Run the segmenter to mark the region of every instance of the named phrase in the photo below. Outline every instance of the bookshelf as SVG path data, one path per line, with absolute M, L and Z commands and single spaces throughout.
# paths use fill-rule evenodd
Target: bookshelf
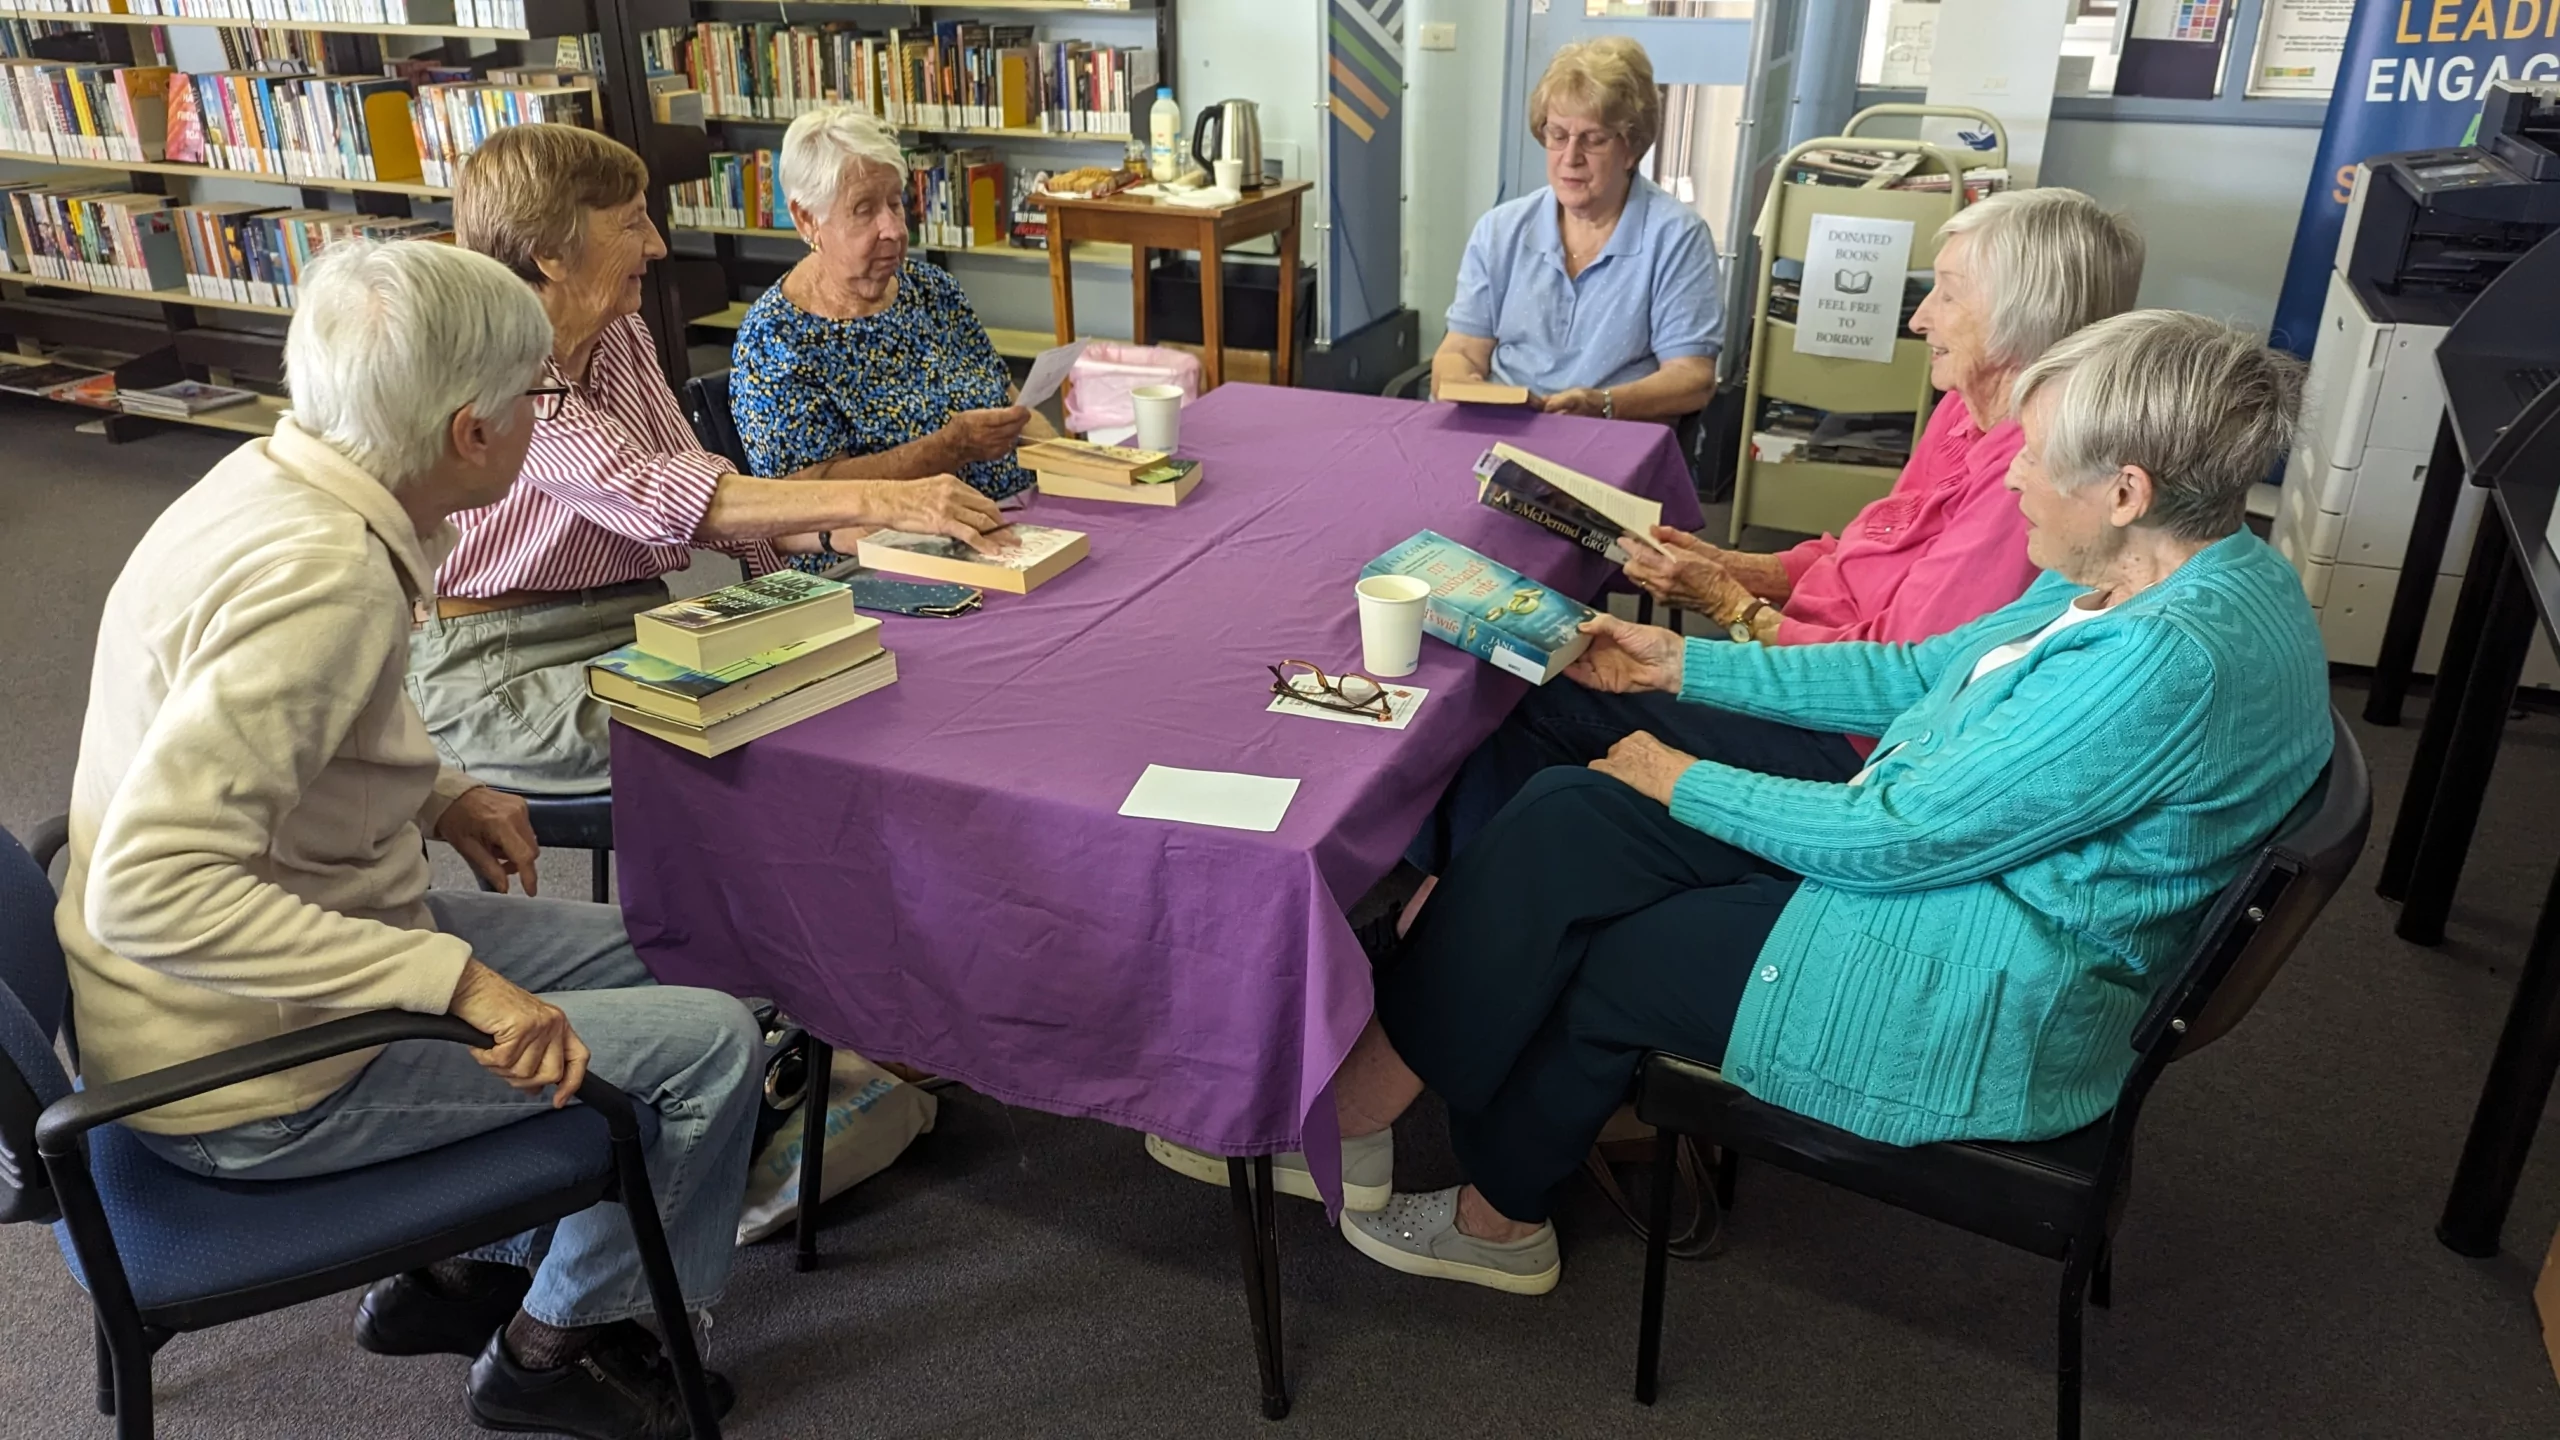
M 520 66 L 547 67 L 562 58 L 561 39 L 583 37 L 576 59 L 596 75 L 590 121 L 640 152 L 657 178 L 683 181 L 706 173 L 707 137 L 645 122 L 632 123 L 627 85 L 617 86 L 611 55 L 612 34 L 636 24 L 682 23 L 685 0 L 521 0 L 522 27 L 296 21 L 56 9 L 0 8 L 0 23 L 20 22 L 18 58 L 86 66 L 170 65 L 185 75 L 237 69 L 240 53 L 265 57 L 276 72 L 334 76 L 383 76 L 387 61 L 416 62 L 474 73 Z M 118 358 L 119 383 L 140 387 L 188 377 L 253 387 L 280 382 L 284 305 L 213 296 L 185 288 L 127 288 L 30 273 L 21 267 L 0 273 L 0 349 L 28 358 L 48 345 L 79 348 L 86 358 Z M 201 206 L 227 202 L 360 221 L 444 223 L 449 187 L 405 179 L 359 179 L 264 171 L 168 160 L 114 159 L 6 148 L 0 154 L 9 181 L 40 181 L 47 170 L 123 174 L 134 192 Z M 271 398 L 182 420 L 104 412 L 111 440 L 169 423 L 255 434 L 270 431 L 283 402 Z
M 1153 50 L 1155 75 L 1164 83 L 1178 82 L 1174 0 L 978 0 L 974 3 L 906 6 L 826 0 L 784 5 L 765 0 L 691 0 L 692 20 L 707 23 L 775 23 L 807 28 L 850 23 L 875 38 L 894 27 L 911 36 L 948 20 L 1032 27 L 1034 45 L 1083 40 L 1098 45 Z M 932 125 L 902 115 L 893 120 L 903 137 L 991 150 L 1007 170 L 1008 192 L 1014 177 L 1024 172 L 1117 161 L 1133 136 L 1143 140 L 1154 90 L 1133 80 L 1128 97 L 1128 134 L 1073 131 L 1036 126 Z M 705 259 L 717 275 L 717 290 L 701 292 L 688 321 L 710 335 L 733 333 L 747 296 L 778 281 L 803 254 L 797 233 L 786 226 L 689 223 L 668 226 L 671 235 L 700 238 L 684 254 Z M 1047 251 L 995 241 L 962 246 L 934 244 L 917 237 L 910 250 L 948 269 L 973 298 L 1000 355 L 1025 359 L 1051 346 L 1046 314 L 1005 315 L 993 302 L 997 291 L 1021 291 L 1008 272 L 1021 263 L 1046 265 Z M 723 151 L 777 150 L 792 115 L 707 114 L 706 128 L 721 139 Z M 1131 254 L 1125 244 L 1078 244 L 1074 257 L 1125 269 Z M 998 224 L 1010 231 L 1010 194 L 1005 195 Z

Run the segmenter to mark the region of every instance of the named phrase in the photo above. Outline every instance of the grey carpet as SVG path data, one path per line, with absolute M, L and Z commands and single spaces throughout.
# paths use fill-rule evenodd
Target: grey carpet
M 1277 1428 L 1255 1419 L 1252 1362 L 1225 1197 L 1154 1167 L 1127 1132 L 1009 1108 L 946 1091 L 942 1126 L 894 1169 L 828 1209 L 826 1268 L 804 1277 L 770 1244 L 742 1254 L 714 1343 L 745 1395 L 730 1433 L 761 1436 L 1623 1435 L 2032 1437 L 2050 1434 L 2052 1265 L 1764 1169 L 1747 1167 L 1726 1255 L 1675 1269 L 1663 1403 L 1647 1411 L 1628 1397 L 1641 1253 L 1586 1190 L 1574 1187 L 1560 1216 L 1569 1272 L 1555 1295 L 1528 1301 L 1393 1275 L 1358 1257 L 1297 1201 L 1281 1217 L 1295 1416 Z M 2540 714 L 2514 724 L 2447 945 L 2431 953 L 2396 941 L 2365 865 L 2246 1026 L 2165 1080 L 2147 1118 L 2111 1313 L 2093 1312 L 2088 1332 L 2089 1432 L 2099 1436 L 2550 1436 L 2560 1416 L 2528 1293 L 2560 1212 L 2560 1139 L 2545 1134 L 2508 1229 L 2512 1254 L 2478 1263 L 2445 1252 L 2430 1232 L 2554 854 L 2548 817 L 2560 806 L 2560 721 Z M 61 412 L 0 406 L 0 602 L 10 663 L 0 693 L 0 822 L 19 827 L 59 808 L 69 785 L 97 607 L 126 550 L 167 500 L 229 447 L 221 438 L 178 432 L 120 448 L 74 433 Z M 161 1433 L 171 1437 L 460 1436 L 460 1360 L 384 1361 L 352 1350 L 344 1298 L 173 1342 L 160 1357 Z M 90 1327 L 49 1235 L 20 1226 L 0 1238 L 0 1435 L 49 1438 L 108 1433 L 89 1405 Z M 1437 1119 L 1425 1108 L 1401 1131 L 1400 1179 L 1413 1186 L 1454 1174 Z M 2377 852 L 2415 733 L 2362 730 L 2382 790 Z M 583 864 L 555 864 L 557 893 L 583 893 Z

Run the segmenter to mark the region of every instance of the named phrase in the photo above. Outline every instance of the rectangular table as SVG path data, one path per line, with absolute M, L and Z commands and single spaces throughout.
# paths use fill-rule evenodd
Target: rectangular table
M 1433 640 L 1411 682 L 1433 692 L 1411 727 L 1397 733 L 1269 714 L 1269 664 L 1295 657 L 1337 671 L 1360 662 L 1353 588 L 1360 565 L 1421 528 L 1434 528 L 1572 594 L 1595 596 L 1615 568 L 1532 525 L 1476 504 L 1473 461 L 1502 439 L 1664 503 L 1666 522 L 1694 530 L 1702 517 L 1668 428 L 1234 384 L 1185 409 L 1181 452 L 1205 462 L 1201 487 L 1174 509 L 1039 498 L 1027 519 L 1091 533 L 1091 557 L 1027 597 L 989 594 L 984 612 L 953 620 L 887 618 L 883 639 L 898 656 L 898 684 L 712 760 L 615 728 L 615 825 L 632 938 L 659 978 L 774 998 L 827 1041 L 954 1079 L 1009 1103 L 1112 1122 L 1234 1158 L 1309 1147 L 1319 1167 L 1334 1163 L 1329 1081 L 1371 1012 L 1370 973 L 1344 912 L 1389 871 L 1464 758 L 1526 692 L 1525 683 Z M 1262 834 L 1119 817 L 1117 808 L 1148 763 L 1303 780 L 1278 831 Z M 1266 1408 L 1283 1408 L 1267 1206 L 1247 1247 L 1248 1288 L 1263 1353 Z

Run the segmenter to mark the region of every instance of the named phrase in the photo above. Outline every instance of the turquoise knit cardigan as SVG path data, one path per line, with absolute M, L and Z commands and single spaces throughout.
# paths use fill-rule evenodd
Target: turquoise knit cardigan
M 2246 532 L 2214 543 L 2164 580 L 1971 685 L 1965 680 L 1985 651 L 2036 633 L 2084 590 L 2048 573 L 2012 605 L 1916 646 L 1859 642 L 1787 647 L 1689 641 L 1682 699 L 1824 731 L 1882 736 L 1864 785 L 1803 782 L 1700 761 L 1680 776 L 1670 807 L 1676 819 L 1804 875 L 1750 973 L 1724 1060 L 1724 1073 L 1756 1097 L 1886 1143 L 2058 1137 L 2108 1112 L 2134 1059 L 2129 1036 L 2208 906 L 2315 780 L 2331 749 L 2324 649 L 2298 578 L 2266 544 Z

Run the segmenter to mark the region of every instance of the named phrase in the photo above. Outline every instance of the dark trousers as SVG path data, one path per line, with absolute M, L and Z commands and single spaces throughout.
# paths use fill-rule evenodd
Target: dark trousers
M 1662 694 L 1619 695 L 1593 691 L 1562 676 L 1531 692 L 1496 731 L 1467 758 L 1434 813 L 1410 844 L 1405 857 L 1424 872 L 1437 874 L 1536 773 L 1553 766 L 1581 766 L 1604 755 L 1619 740 L 1639 729 L 1692 756 L 1762 773 L 1807 780 L 1843 782 L 1858 772 L 1863 762 L 1844 736 L 1765 721 Z
M 1588 768 L 1552 768 L 1536 776 L 1486 824 L 1444 873 L 1404 948 L 1379 967 L 1375 1013 L 1398 1054 L 1449 1106 L 1453 1145 L 1468 1177 L 1501 1214 L 1527 1223 L 1547 1218 L 1551 1189 L 1572 1173 L 1630 1089 L 1641 1054 L 1659 1048 L 1709 1062 L 1721 1060 L 1744 987 L 1799 877 L 1675 821 L 1662 805 Z

